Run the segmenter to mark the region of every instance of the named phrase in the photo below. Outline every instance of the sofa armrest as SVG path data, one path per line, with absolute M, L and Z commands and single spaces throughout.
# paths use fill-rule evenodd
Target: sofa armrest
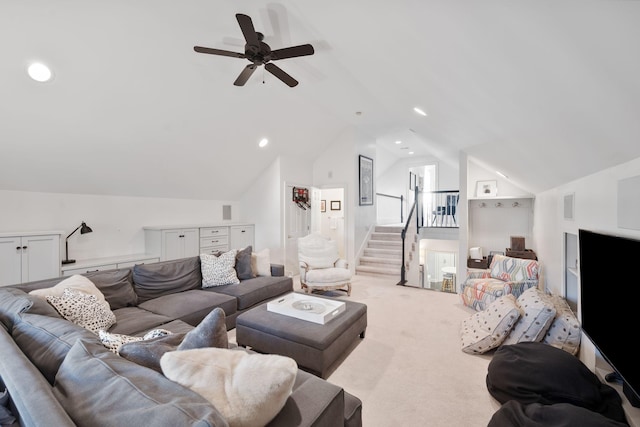
M 54 395 L 51 386 L 38 370 L 20 350 L 4 328 L 0 328 L 0 344 L 3 354 L 0 360 L 0 376 L 9 393 L 14 407 L 17 412 L 12 414 L 18 419 L 20 425 L 37 425 L 76 426 Z
M 340 268 L 348 268 L 348 264 L 347 260 L 340 258 L 334 264 L 335 267 Z
M 467 270 L 467 274 L 466 279 L 474 279 L 489 278 L 491 277 L 490 273 L 490 269 L 482 269 L 468 268 Z
M 270 264 L 271 274 L 273 276 L 277 276 L 279 277 L 284 276 L 285 270 L 285 269 L 284 265 L 280 264 L 272 264 L 274 263 Z
M 266 427 L 330 426 L 343 426 L 345 421 L 345 405 L 344 390 L 340 387 L 306 372 L 298 370 L 293 390 L 281 411 L 276 416 Z

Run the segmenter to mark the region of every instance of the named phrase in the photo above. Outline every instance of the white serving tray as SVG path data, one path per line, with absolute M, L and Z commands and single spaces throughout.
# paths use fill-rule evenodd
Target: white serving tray
M 340 301 L 316 297 L 306 294 L 292 292 L 267 303 L 267 310 L 273 312 L 284 315 L 319 324 L 325 324 L 345 311 L 345 303 Z

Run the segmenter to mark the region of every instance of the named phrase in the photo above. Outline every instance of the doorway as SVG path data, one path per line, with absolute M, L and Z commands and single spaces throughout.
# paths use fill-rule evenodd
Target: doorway
M 319 233 L 336 241 L 338 245 L 339 256 L 346 259 L 346 242 L 345 221 L 347 209 L 345 201 L 345 187 L 320 188 L 309 186 L 285 184 L 284 220 L 285 238 L 284 244 L 285 248 L 284 255 L 285 275 L 292 276 L 299 274 L 298 255 L 298 248 L 297 244 L 298 238 L 303 237 L 313 232 Z M 294 188 L 304 188 L 309 190 L 310 207 L 302 207 L 293 199 Z

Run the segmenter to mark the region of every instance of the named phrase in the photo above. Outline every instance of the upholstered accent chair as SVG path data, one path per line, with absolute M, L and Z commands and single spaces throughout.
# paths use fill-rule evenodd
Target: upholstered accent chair
M 330 290 L 341 290 L 346 292 L 350 297 L 351 289 L 351 280 L 352 274 L 348 267 L 347 261 L 340 258 L 338 251 L 337 242 L 317 233 L 313 233 L 298 239 L 298 252 L 300 275 L 300 281 L 302 289 L 307 293 L 317 290 L 325 291 Z
M 538 286 L 540 265 L 537 260 L 514 258 L 501 255 L 494 255 L 490 265 L 489 269 L 468 269 L 467 277 L 462 284 L 461 296 L 464 305 L 471 307 L 478 311 L 482 311 L 491 303 L 504 295 L 511 294 L 517 298 L 527 289 Z

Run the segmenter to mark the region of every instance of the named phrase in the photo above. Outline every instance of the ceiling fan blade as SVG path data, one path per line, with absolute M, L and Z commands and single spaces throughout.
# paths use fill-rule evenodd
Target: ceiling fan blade
M 294 87 L 299 84 L 297 80 L 296 80 L 276 65 L 268 62 L 265 66 L 266 70 L 268 71 L 286 84 L 290 87 Z
M 254 64 L 249 64 L 251 65 L 247 65 L 237 78 L 234 83 L 235 86 L 243 86 L 254 72 L 257 69 L 258 65 Z
M 251 18 L 249 16 L 242 14 L 236 14 L 236 18 L 241 29 L 245 39 L 248 45 L 257 47 L 259 50 L 260 43 Z
M 286 48 L 273 50 L 271 53 L 271 59 L 276 60 L 289 58 L 302 56 L 313 55 L 314 53 L 314 49 L 312 45 L 308 44 L 296 46 Z
M 198 46 L 194 46 L 194 51 L 201 53 L 217 55 L 232 57 L 241 58 L 246 58 L 245 54 L 230 51 L 204 47 Z

